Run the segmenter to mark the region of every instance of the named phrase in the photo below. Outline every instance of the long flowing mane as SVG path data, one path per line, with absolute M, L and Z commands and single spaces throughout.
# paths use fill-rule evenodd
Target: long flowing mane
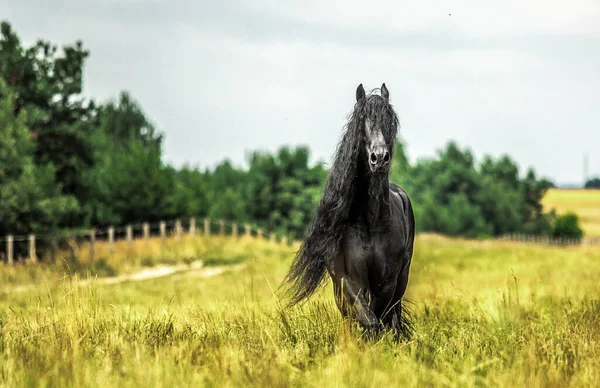
M 379 89 L 374 89 L 367 97 L 357 101 L 346 125 L 346 130 L 337 148 L 334 160 L 320 200 L 304 241 L 296 255 L 284 282 L 288 284 L 287 297 L 291 306 L 312 295 L 324 280 L 328 262 L 339 253 L 340 245 L 350 219 L 352 205 L 355 198 L 355 187 L 365 173 L 366 160 L 364 154 L 364 122 L 367 117 L 386 129 L 384 136 L 388 144 L 394 144 L 398 125 L 398 118 L 389 102 L 372 92 Z

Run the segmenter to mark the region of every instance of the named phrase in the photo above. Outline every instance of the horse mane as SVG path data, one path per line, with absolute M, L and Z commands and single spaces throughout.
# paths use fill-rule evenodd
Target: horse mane
M 355 196 L 355 186 L 362 177 L 366 163 L 364 152 L 364 122 L 367 117 L 383 125 L 382 128 L 390 128 L 384 135 L 387 144 L 394 144 L 398 125 L 398 118 L 389 102 L 373 92 L 379 89 L 374 89 L 367 97 L 356 102 L 346 125 L 346 130 L 336 149 L 336 154 L 325 185 L 322 196 L 308 229 L 306 237 L 294 259 L 284 282 L 288 284 L 287 295 L 289 302 L 288 306 L 292 306 L 311 296 L 324 281 L 328 262 L 339 253 L 342 239 L 350 220 L 351 209 Z

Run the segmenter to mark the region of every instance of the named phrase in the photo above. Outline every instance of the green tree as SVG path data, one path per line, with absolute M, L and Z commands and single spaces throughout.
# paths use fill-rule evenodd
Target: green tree
M 483 216 L 481 208 L 477 201 L 481 188 L 481 179 L 475 168 L 474 159 L 470 151 L 460 149 L 455 143 L 451 142 L 438 155 L 438 159 L 421 160 L 410 170 L 412 176 L 410 180 L 412 188 L 411 196 L 413 199 L 418 230 L 438 232 L 450 235 L 462 235 L 475 237 L 480 234 L 489 234 L 493 229 Z
M 595 177 L 593 178 L 592 178 L 587 181 L 586 182 L 584 186 L 585 189 L 600 189 L 600 178 L 596 177 Z
M 413 181 L 414 170 L 409 161 L 404 140 L 398 137 L 396 143 L 390 170 L 390 181 L 400 185 L 412 198 L 413 189 L 415 184 Z
M 167 200 L 168 208 L 165 218 L 174 219 L 176 218 L 203 217 L 207 216 L 209 212 L 208 189 L 208 183 L 210 176 L 210 172 L 204 172 L 186 165 L 178 170 L 171 166 L 167 166 L 166 169 L 172 180 L 173 184 Z M 236 220 L 242 220 L 242 218 L 233 218 Z
M 163 134 L 158 132 L 154 126 L 147 117 L 145 113 L 137 101 L 133 99 L 129 92 L 121 92 L 118 101 L 111 101 L 99 107 L 100 124 L 106 134 L 115 140 L 124 143 L 136 140 L 141 142 L 144 146 L 162 148 Z
M 579 219 L 577 214 L 569 212 L 564 214 L 557 217 L 555 223 L 553 230 L 553 237 L 558 238 L 578 239 L 579 241 L 583 236 L 583 232 L 579 225 Z
M 479 167 L 481 184 L 480 189 L 476 197 L 476 201 L 480 206 L 483 218 L 492 226 L 492 235 L 499 235 L 519 231 L 522 225 L 521 212 L 521 197 L 519 191 L 520 184 L 518 166 L 506 155 L 496 160 L 489 156 L 485 156 Z
M 121 92 L 118 101 L 110 101 L 98 107 L 97 130 L 90 134 L 90 141 L 94 146 L 93 159 L 97 162 L 82 179 L 91 194 L 86 199 L 86 207 L 89 223 L 95 225 L 121 224 L 126 223 L 158 220 L 167 216 L 179 217 L 188 210 L 181 208 L 182 201 L 190 199 L 189 194 L 182 199 L 183 191 L 176 172 L 162 163 L 162 134 L 156 130 L 137 101 L 132 98 L 129 93 Z
M 247 212 L 249 219 L 257 221 L 267 229 L 290 234 L 295 237 L 302 236 L 317 205 L 321 188 L 327 173 L 320 163 L 312 167 L 309 166 L 309 150 L 305 147 L 300 147 L 293 149 L 281 147 L 275 156 L 267 153 L 255 152 L 250 155 L 247 183 L 245 190 L 245 199 L 248 206 Z
M 92 201 L 92 223 L 96 225 L 135 223 L 161 220 L 169 210 L 169 198 L 173 185 L 173 177 L 165 167 L 161 159 L 160 151 L 155 147 L 145 147 L 140 141 L 134 141 L 124 145 L 117 145 L 110 151 L 106 153 L 102 162 L 94 172 L 96 184 Z
M 455 142 L 449 142 L 436 158 L 421 160 L 413 166 L 406 167 L 406 158 L 398 163 L 407 176 L 402 179 L 414 203 L 417 230 L 438 232 L 450 235 L 474 236 L 499 235 L 514 232 L 521 232 L 535 234 L 549 234 L 551 230 L 550 215 L 543 213 L 541 201 L 546 191 L 551 185 L 549 181 L 537 178 L 533 170 L 529 170 L 524 178 L 520 179 L 518 165 L 505 155 L 497 159 L 487 156 L 477 165 L 471 152 L 467 149 L 461 149 Z
M 529 234 L 535 234 L 546 235 L 552 232 L 552 227 L 550 219 L 548 215 L 543 213 L 542 199 L 547 191 L 551 186 L 551 182 L 544 179 L 537 179 L 535 172 L 530 168 L 521 183 L 520 188 L 522 203 L 522 232 Z
M 89 54 L 80 41 L 72 45 L 63 47 L 62 55 L 57 55 L 57 47 L 46 41 L 39 40 L 32 47 L 24 48 L 9 23 L 5 21 L 0 24 L 0 78 L 4 79 L 14 92 L 14 113 L 18 114 L 25 109 L 31 113 L 27 117 L 27 124 L 35 145 L 34 160 L 37 165 L 53 164 L 62 193 L 73 196 L 83 203 L 88 193 L 82 178 L 94 162 L 92 155 L 93 146 L 89 140 L 94 129 L 95 115 L 95 108 L 93 103 L 86 102 L 82 95 L 83 64 Z M 83 214 L 71 220 L 74 225 L 82 222 Z
M 61 194 L 60 186 L 55 183 L 55 170 L 53 165 L 37 166 L 34 162 L 35 145 L 26 124 L 28 120 L 28 114 L 27 110 L 21 110 L 16 115 L 14 94 L 1 79 L 0 82 L 0 235 L 13 234 L 24 234 L 32 232 L 40 233 L 49 232 L 62 225 L 78 210 L 78 204 L 74 197 Z
M 206 200 L 206 213 L 212 218 L 217 219 L 230 219 L 235 215 L 237 221 L 248 221 L 248 215 L 246 209 L 248 205 L 244 200 L 243 188 L 246 186 L 248 177 L 246 172 L 233 166 L 229 160 L 225 160 L 216 167 L 212 174 L 208 173 L 204 174 L 207 191 L 205 196 Z

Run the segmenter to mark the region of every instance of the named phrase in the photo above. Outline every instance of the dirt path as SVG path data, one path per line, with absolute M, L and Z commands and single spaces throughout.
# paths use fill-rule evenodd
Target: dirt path
M 150 268 L 130 274 L 126 274 L 113 277 L 104 277 L 83 279 L 76 282 L 80 286 L 86 286 L 90 284 L 118 284 L 126 282 L 135 282 L 158 278 L 176 274 L 184 274 L 193 273 L 195 277 L 206 278 L 218 275 L 228 271 L 243 269 L 246 265 L 245 263 L 234 265 L 204 267 L 203 261 L 199 260 L 188 264 L 181 264 L 169 266 L 163 265 Z M 45 284 L 32 284 L 0 289 L 0 293 L 6 293 L 23 292 L 44 286 Z

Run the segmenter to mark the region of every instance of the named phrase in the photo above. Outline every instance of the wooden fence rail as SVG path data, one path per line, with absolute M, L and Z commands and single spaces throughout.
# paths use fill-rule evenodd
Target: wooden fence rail
M 288 236 L 279 236 L 274 233 L 265 233 L 263 229 L 254 227 L 249 224 L 243 224 L 245 234 L 239 235 L 239 227 L 238 223 L 221 220 L 212 220 L 206 217 L 203 221 L 203 230 L 198 230 L 195 218 L 190 218 L 185 231 L 182 221 L 178 219 L 173 222 L 161 221 L 155 224 L 146 222 L 136 226 L 130 224 L 120 227 L 111 226 L 105 229 L 93 228 L 87 231 L 75 232 L 63 237 L 74 257 L 77 249 L 77 238 L 84 238 L 89 245 L 90 258 L 94 261 L 98 237 L 107 242 L 109 255 L 113 255 L 115 251 L 115 244 L 119 239 L 119 234 L 131 249 L 134 240 L 139 239 L 146 241 L 153 237 L 153 233 L 158 237 L 164 239 L 169 236 L 178 240 L 182 238 L 184 233 L 190 236 L 202 235 L 207 236 L 216 235 L 223 236 L 227 235 L 234 238 L 245 238 L 253 236 L 260 238 L 268 237 L 271 242 L 278 242 L 288 245 Z M 50 242 L 51 258 L 55 259 L 58 248 L 57 233 L 51 235 L 41 235 L 31 234 L 23 236 L 8 235 L 4 238 L 0 237 L 0 242 L 4 240 L 6 244 L 3 252 L 0 246 L 0 262 L 4 262 L 9 265 L 13 265 L 16 261 L 26 261 L 33 264 L 39 262 L 36 250 L 37 244 L 44 241 Z M 26 256 L 21 255 L 20 260 L 16 254 L 15 243 L 28 242 Z
M 518 242 L 524 242 L 548 245 L 560 246 L 581 245 L 600 245 L 600 238 L 585 238 L 581 239 L 563 238 L 550 238 L 542 236 L 531 235 L 521 234 L 508 234 L 500 238 L 502 240 Z
M 74 256 L 77 249 L 77 238 L 86 238 L 89 245 L 90 258 L 94 259 L 96 252 L 96 244 L 99 237 L 107 242 L 109 255 L 113 255 L 115 251 L 115 245 L 119 235 L 131 247 L 134 239 L 141 238 L 143 242 L 149 240 L 153 233 L 163 239 L 170 236 L 178 240 L 184 236 L 184 224 L 178 219 L 171 222 L 164 221 L 154 224 L 147 222 L 137 226 L 127 225 L 116 228 L 112 226 L 105 229 L 99 229 L 93 228 L 88 231 L 71 233 L 67 240 L 68 246 Z M 286 235 L 281 236 L 247 224 L 239 225 L 234 222 L 204 218 L 202 228 L 197 228 L 196 218 L 190 218 L 187 224 L 187 235 L 194 236 L 201 234 L 205 236 L 217 235 L 222 236 L 228 235 L 234 238 L 241 238 L 255 236 L 262 239 L 267 239 L 271 242 L 278 242 L 287 245 L 289 240 Z M 0 238 L 6 244 L 0 244 L 0 261 L 12 266 L 18 260 L 16 253 L 15 244 L 19 242 L 22 252 L 27 247 L 25 256 L 20 255 L 21 260 L 26 260 L 31 263 L 35 263 L 39 261 L 37 246 L 40 242 L 46 242 L 52 261 L 56 258 L 58 247 L 57 233 L 53 233 L 49 235 L 41 235 L 31 234 L 24 236 L 8 235 Z M 588 238 L 580 240 L 572 239 L 551 239 L 546 237 L 517 234 L 508 234 L 496 240 L 499 240 L 560 246 L 585 245 L 600 245 L 600 238 Z M 243 235 L 239 230 L 243 225 Z

